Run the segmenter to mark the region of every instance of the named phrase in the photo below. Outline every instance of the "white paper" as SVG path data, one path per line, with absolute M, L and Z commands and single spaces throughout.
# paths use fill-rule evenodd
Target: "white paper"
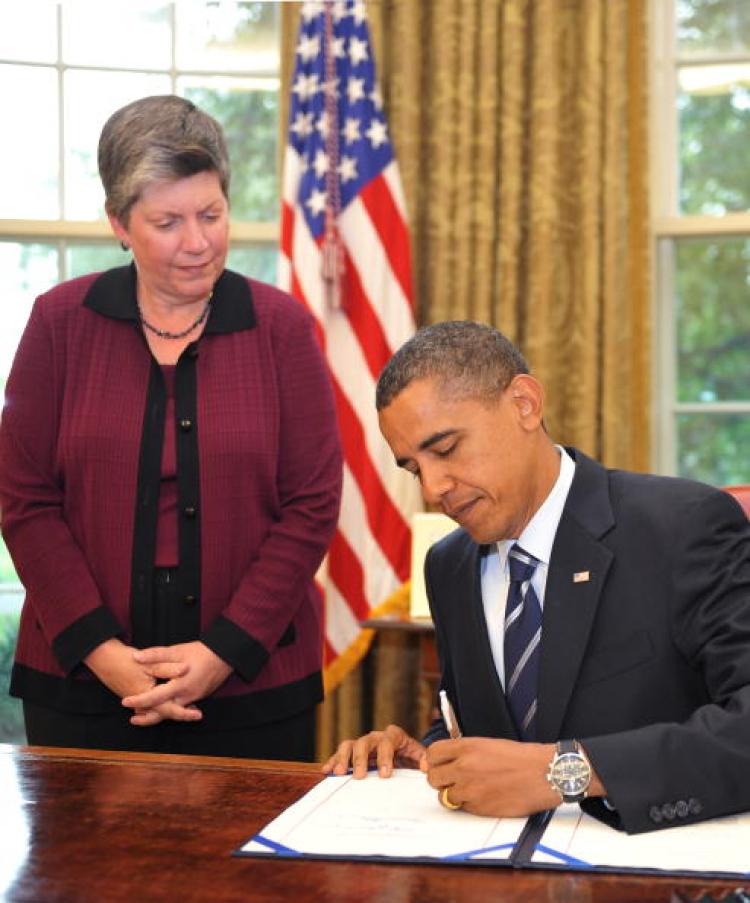
M 730 816 L 692 825 L 685 825 L 638 835 L 628 835 L 613 829 L 582 812 L 577 805 L 571 804 L 557 809 L 530 861 L 537 864 L 554 863 L 576 868 L 583 866 L 678 871 L 750 873 L 750 815 Z
M 477 816 L 461 811 L 448 811 L 438 803 L 437 794 L 421 771 L 401 769 L 385 780 L 373 772 L 360 781 L 348 776 L 329 776 L 268 825 L 242 848 L 242 852 L 277 852 L 283 855 L 299 854 L 354 857 L 427 858 L 450 859 L 480 858 L 506 861 L 526 822 L 523 818 L 505 819 Z

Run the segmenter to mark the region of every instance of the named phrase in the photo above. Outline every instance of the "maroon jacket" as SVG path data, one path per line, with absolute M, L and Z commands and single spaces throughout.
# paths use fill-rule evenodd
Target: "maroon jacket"
M 199 637 L 236 670 L 202 709 L 207 730 L 231 712 L 248 723 L 259 723 L 307 708 L 321 698 L 321 602 L 312 580 L 335 527 L 341 487 L 341 457 L 332 393 L 311 317 L 294 299 L 272 287 L 226 271 L 216 284 L 210 315 L 202 337 L 183 351 L 175 375 L 175 429 L 178 463 L 180 565 L 177 585 L 185 606 L 177 642 Z M 140 647 L 153 644 L 149 619 L 165 400 L 163 376 L 142 335 L 137 317 L 134 268 L 126 267 L 66 282 L 36 300 L 8 380 L 0 433 L 0 504 L 3 534 L 26 591 L 11 689 L 12 694 L 69 711 L 110 711 L 120 702 L 92 676 L 81 660 L 103 640 L 116 635 Z

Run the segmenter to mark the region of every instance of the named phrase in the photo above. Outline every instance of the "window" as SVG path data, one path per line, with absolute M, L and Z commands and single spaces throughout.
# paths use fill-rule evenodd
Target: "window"
M 188 97 L 220 121 L 227 137 L 232 165 L 231 197 L 232 237 L 228 266 L 267 281 L 275 281 L 278 203 L 277 154 L 279 76 L 279 11 L 277 3 L 198 0 L 190 3 L 135 0 L 68 0 L 64 3 L 13 3 L 0 6 L 0 90 L 9 126 L 0 147 L 0 392 L 4 386 L 16 347 L 35 296 L 66 278 L 126 263 L 130 257 L 115 243 L 103 214 L 103 194 L 95 167 L 98 136 L 105 119 L 120 106 L 146 94 L 173 93 Z M 6 548 L 0 543 L 0 725 L 9 726 L 15 715 L 6 715 L 4 692 L 22 594 Z M 0 741 L 13 739 L 13 733 L 0 726 Z
M 744 0 L 652 0 L 654 65 L 652 111 L 654 224 L 657 243 L 658 364 L 655 393 L 659 402 L 658 469 L 720 485 L 750 482 L 750 5 Z

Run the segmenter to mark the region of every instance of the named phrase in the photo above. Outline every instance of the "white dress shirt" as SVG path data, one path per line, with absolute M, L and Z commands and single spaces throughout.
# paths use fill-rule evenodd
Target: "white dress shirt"
M 560 457 L 560 472 L 552 489 L 519 538 L 499 541 L 481 561 L 481 589 L 484 612 L 490 644 L 495 665 L 501 684 L 504 689 L 504 621 L 509 582 L 508 553 L 515 542 L 539 561 L 531 581 L 540 604 L 543 610 L 549 562 L 554 539 L 575 472 L 575 462 L 561 446 L 556 446 Z

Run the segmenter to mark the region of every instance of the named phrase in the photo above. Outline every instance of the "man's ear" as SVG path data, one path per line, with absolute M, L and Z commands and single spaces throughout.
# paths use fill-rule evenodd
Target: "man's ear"
M 537 429 L 542 424 L 544 400 L 544 391 L 540 382 L 534 377 L 529 374 L 519 374 L 514 377 L 509 386 L 510 393 L 513 404 L 523 428 L 530 431 Z

